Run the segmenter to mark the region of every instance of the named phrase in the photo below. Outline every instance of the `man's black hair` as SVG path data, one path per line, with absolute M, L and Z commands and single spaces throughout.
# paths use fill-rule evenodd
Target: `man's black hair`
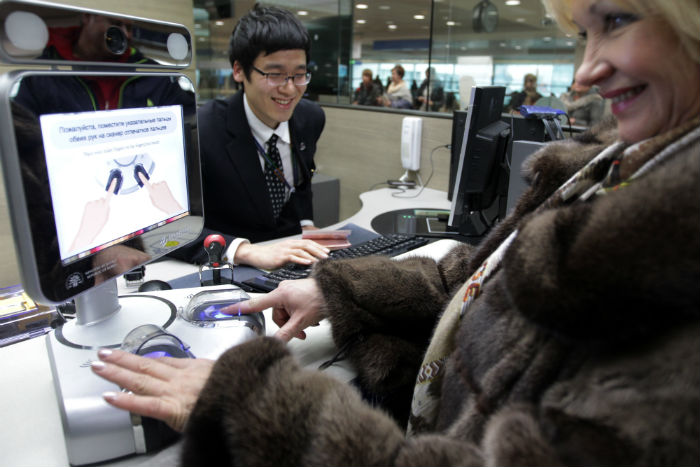
M 232 68 L 235 61 L 239 62 L 242 67 L 247 79 L 249 79 L 253 63 L 260 53 L 267 55 L 282 50 L 288 50 L 301 49 L 305 51 L 307 65 L 310 58 L 311 41 L 308 32 L 299 19 L 289 11 L 275 6 L 263 6 L 257 3 L 252 10 L 241 18 L 232 32 L 229 44 L 229 58 Z

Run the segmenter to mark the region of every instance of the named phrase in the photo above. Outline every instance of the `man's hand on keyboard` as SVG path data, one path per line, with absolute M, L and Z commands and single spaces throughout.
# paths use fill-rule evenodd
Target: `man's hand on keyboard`
M 234 263 L 239 264 L 245 264 L 264 269 L 276 269 L 288 263 L 296 263 L 305 265 L 309 265 L 321 259 L 327 258 L 330 250 L 311 240 L 295 239 L 290 239 L 274 243 L 262 245 L 258 244 L 242 243 L 236 251 Z
M 278 288 L 269 293 L 222 309 L 221 312 L 234 314 L 241 313 L 249 313 L 258 312 L 268 308 L 273 308 L 272 319 L 280 328 L 274 336 L 288 342 L 294 337 L 301 339 L 306 339 L 305 328 L 315 325 L 322 319 L 321 311 L 324 301 L 315 279 L 308 278 L 281 282 Z

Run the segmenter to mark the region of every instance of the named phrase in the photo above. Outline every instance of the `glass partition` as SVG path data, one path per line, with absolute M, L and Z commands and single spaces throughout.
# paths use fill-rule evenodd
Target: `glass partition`
M 472 85 L 504 85 L 508 94 L 523 90 L 525 74 L 537 76 L 537 92 L 543 97 L 559 97 L 572 83 L 578 49 L 576 38 L 564 35 L 546 15 L 541 3 L 535 0 L 386 0 L 363 2 L 347 0 L 278 0 L 269 2 L 295 12 L 312 34 L 312 80 L 308 88 L 309 98 L 325 103 L 350 105 L 356 98 L 367 70 L 385 98 L 396 64 L 404 69 L 403 81 L 410 91 L 410 109 L 450 113 L 455 109 L 466 108 Z M 198 87 L 200 100 L 222 97 L 236 91 L 227 57 L 228 38 L 237 18 L 250 9 L 255 2 L 248 0 L 229 0 L 225 1 L 195 0 L 195 39 Z M 382 108 L 388 100 L 370 99 L 370 103 Z

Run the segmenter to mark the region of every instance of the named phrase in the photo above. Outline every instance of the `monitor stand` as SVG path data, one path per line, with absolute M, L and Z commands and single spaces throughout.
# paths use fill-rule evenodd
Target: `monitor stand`
M 210 323 L 194 324 L 179 317 L 178 309 L 184 306 L 192 295 L 204 289 L 200 288 L 178 289 L 118 296 L 116 280 L 113 279 L 75 298 L 77 319 L 68 322 L 47 335 L 47 346 L 57 400 L 59 407 L 70 465 L 83 465 L 156 450 L 174 441 L 178 436 L 163 423 L 114 408 L 103 400 L 102 394 L 107 391 L 120 391 L 119 387 L 95 375 L 91 369 L 91 362 L 97 359 L 97 351 L 101 348 L 119 348 L 125 336 L 133 329 L 144 324 L 155 324 L 181 339 L 197 357 L 216 358 L 228 348 L 264 333 L 264 319 L 261 314 L 242 315 L 237 322 L 227 321 L 218 325 Z M 238 289 L 228 284 L 229 289 Z
M 105 348 L 119 348 L 125 335 L 134 328 L 143 324 L 152 323 L 166 328 L 176 319 L 176 310 L 174 305 L 168 301 L 156 296 L 132 295 L 119 298 L 116 279 L 112 279 L 98 286 L 75 298 L 76 319 L 66 322 L 63 326 L 55 329 L 56 339 L 67 347 L 94 349 Z

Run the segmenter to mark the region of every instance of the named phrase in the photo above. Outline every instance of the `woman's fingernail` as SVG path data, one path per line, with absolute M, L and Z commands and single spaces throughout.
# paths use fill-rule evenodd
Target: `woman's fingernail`
M 103 362 L 98 360 L 99 361 L 92 361 L 91 364 L 91 368 L 95 371 L 101 371 L 105 368 L 106 364 Z
M 113 351 L 110 349 L 103 348 L 98 351 L 98 356 L 101 358 L 110 357 L 108 356 L 112 355 Z
M 103 399 L 107 401 L 107 402 L 111 402 L 115 400 L 117 396 L 117 394 L 116 392 L 108 391 L 109 392 L 104 392 L 102 395 Z

